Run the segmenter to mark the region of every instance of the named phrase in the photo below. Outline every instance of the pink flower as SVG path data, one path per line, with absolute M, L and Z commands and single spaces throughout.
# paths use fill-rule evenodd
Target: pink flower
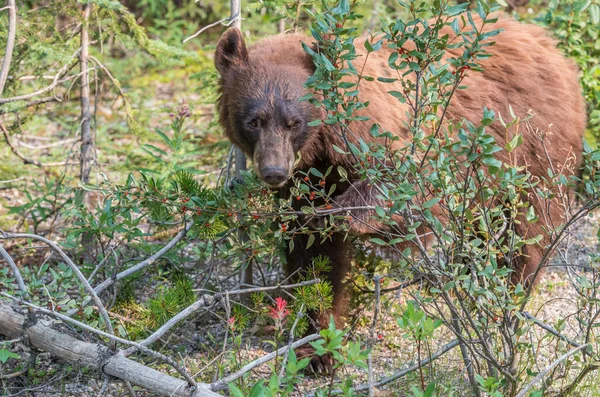
M 269 316 L 274 320 L 278 329 L 285 322 L 285 318 L 289 315 L 290 311 L 287 308 L 287 301 L 280 297 L 275 298 L 275 306 L 270 308 Z
M 234 328 L 235 322 L 235 317 L 232 317 L 228 319 L 227 323 L 230 329 L 233 331 L 235 327 Z

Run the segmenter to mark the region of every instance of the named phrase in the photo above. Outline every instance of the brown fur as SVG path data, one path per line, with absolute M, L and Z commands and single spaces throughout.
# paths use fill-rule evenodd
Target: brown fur
M 527 166 L 530 173 L 538 177 L 547 175 L 547 169 L 551 167 L 568 175 L 578 168 L 586 120 L 583 100 L 574 63 L 564 57 L 556 48 L 555 43 L 541 28 L 501 17 L 497 23 L 485 29 L 503 29 L 489 50 L 492 56 L 482 61 L 483 73 L 469 71 L 464 81 L 468 89 L 457 91 L 448 110 L 447 120 L 465 119 L 477 124 L 481 120 L 483 106 L 502 115 L 505 120 L 509 120 L 509 104 L 517 116 L 525 117 L 530 109 L 535 114 L 530 123 L 534 131 L 549 132 L 545 148 L 537 134 L 521 130 L 525 142 L 517 151 L 516 165 Z M 275 121 L 286 117 L 289 108 L 303 124 L 324 116 L 305 102 L 296 101 L 305 93 L 304 82 L 315 70 L 310 58 L 302 49 L 299 41 L 310 42 L 309 38 L 298 35 L 283 35 L 262 39 L 247 52 L 239 31 L 229 29 L 218 44 L 215 58 L 217 67 L 222 76 L 219 109 L 221 121 L 230 140 L 241 147 L 253 158 L 259 175 L 272 164 L 281 164 L 288 176 L 293 171 L 284 167 L 298 150 L 302 158 L 296 169 L 306 170 L 313 166 L 323 171 L 328 167 L 340 165 L 350 170 L 356 160 L 333 150 L 333 145 L 345 147 L 338 134 L 327 127 L 303 127 L 301 131 L 288 129 L 288 120 Z M 407 107 L 386 93 L 391 90 L 403 90 L 399 85 L 362 81 L 360 88 L 360 99 L 370 103 L 363 113 L 371 118 L 366 122 L 355 122 L 350 126 L 354 135 L 368 142 L 374 139 L 369 132 L 372 124 L 376 123 L 400 137 L 399 147 L 409 141 L 409 133 L 405 126 Z M 335 291 L 334 314 L 342 314 L 345 300 L 342 279 L 350 268 L 352 245 L 336 234 L 329 242 L 315 244 L 306 251 L 305 237 L 298 237 L 293 252 L 287 255 L 289 271 L 306 267 L 316 255 L 325 254 L 331 257 L 333 265 L 331 277 Z M 557 203 L 547 204 L 534 197 L 529 197 L 540 219 L 537 223 L 527 223 L 523 217 L 515 227 L 516 233 L 528 239 L 541 233 L 545 237 L 539 244 L 526 246 L 520 256 L 513 261 L 514 281 L 522 281 L 532 274 L 541 262 L 548 238 L 543 225 L 561 225 L 565 210 Z M 337 206 L 375 205 L 374 190 L 364 182 L 357 181 L 350 186 L 338 186 Z M 368 76 L 393 77 L 387 64 L 390 48 L 381 50 L 370 54 L 363 73 Z M 240 121 L 253 111 L 247 104 L 257 102 L 267 118 L 251 140 Z M 358 234 L 372 232 L 371 215 L 358 213 L 352 228 Z M 487 130 L 502 147 L 506 141 L 505 128 L 498 122 L 494 122 Z M 357 39 L 356 48 L 359 58 L 353 63 L 360 66 L 366 54 L 361 41 Z M 506 152 L 498 152 L 501 161 L 509 161 Z M 449 27 L 442 32 L 455 36 Z M 279 103 L 288 104 L 282 109 L 277 108 Z

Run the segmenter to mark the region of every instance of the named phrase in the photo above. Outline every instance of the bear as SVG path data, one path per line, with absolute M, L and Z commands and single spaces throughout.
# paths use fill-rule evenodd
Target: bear
M 248 49 L 239 29 L 230 28 L 221 37 L 215 50 L 215 65 L 220 76 L 217 108 L 220 122 L 228 139 L 244 151 L 252 160 L 256 174 L 267 186 L 280 191 L 283 197 L 290 197 L 288 181 L 295 171 L 306 171 L 312 167 L 324 173 L 331 166 L 352 170 L 356 160 L 350 155 L 334 151 L 334 146 L 345 147 L 343 140 L 331 125 L 310 126 L 309 122 L 325 117 L 321 109 L 299 99 L 308 93 L 305 83 L 315 70 L 312 58 L 302 47 L 302 42 L 311 47 L 311 38 L 298 34 L 284 34 L 261 39 Z M 524 117 L 531 109 L 535 116 L 529 120 L 532 131 L 551 131 L 547 138 L 548 146 L 533 132 L 524 132 L 517 163 L 527 167 L 532 176 L 543 177 L 551 165 L 564 169 L 564 175 L 577 175 L 581 162 L 586 121 L 585 105 L 576 65 L 557 49 L 557 44 L 541 27 L 522 23 L 502 14 L 495 23 L 486 25 L 483 31 L 501 30 L 487 50 L 491 56 L 481 60 L 482 72 L 469 71 L 462 82 L 468 89 L 456 91 L 447 111 L 446 120 L 465 120 L 478 124 L 484 107 L 508 116 L 511 106 L 514 114 Z M 344 280 L 351 267 L 353 256 L 351 242 L 344 233 L 335 233 L 323 241 L 316 241 L 307 249 L 307 237 L 296 236 L 293 251 L 286 250 L 286 270 L 290 273 L 309 267 L 316 256 L 325 255 L 331 260 L 332 270 L 328 276 L 334 291 L 332 312 L 322 314 L 318 320 L 321 326 L 326 326 L 331 314 L 337 319 L 343 317 L 347 300 L 344 288 Z M 359 99 L 370 104 L 361 112 L 370 120 L 352 122 L 353 139 L 361 138 L 366 142 L 377 140 L 369 132 L 374 123 L 399 136 L 401 143 L 410 142 L 410 133 L 406 125 L 408 105 L 400 103 L 386 92 L 390 90 L 402 90 L 402 86 L 375 81 L 361 82 Z M 537 214 L 545 214 L 545 222 L 529 223 L 524 218 L 513 226 L 516 233 L 524 238 L 543 236 L 538 243 L 524 246 L 520 255 L 511 261 L 513 283 L 526 282 L 547 258 L 545 254 L 549 238 L 543 223 L 561 224 L 566 210 L 556 203 L 549 206 L 530 197 Z M 334 201 L 342 208 L 381 205 L 374 188 L 358 178 L 344 183 L 330 174 L 327 184 L 338 183 Z M 378 77 L 389 73 L 388 58 L 392 49 L 383 45 L 380 50 L 370 53 L 363 70 L 364 75 Z M 372 214 L 367 211 L 358 212 L 348 211 L 351 215 L 350 232 L 356 235 L 365 235 L 373 231 Z M 486 128 L 501 147 L 506 144 L 505 128 L 496 120 Z M 365 37 L 355 41 L 357 58 L 366 57 Z M 449 26 L 440 31 L 451 39 L 456 35 Z M 494 154 L 503 162 L 508 162 L 506 151 Z M 475 23 L 480 27 L 482 20 L 474 16 Z M 407 51 L 414 49 L 408 41 L 405 46 Z

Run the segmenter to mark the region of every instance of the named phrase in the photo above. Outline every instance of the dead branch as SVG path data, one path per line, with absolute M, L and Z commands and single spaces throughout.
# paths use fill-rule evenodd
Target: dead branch
M 8 0 L 6 8 L 8 9 L 9 15 L 9 19 L 8 34 L 5 52 L 1 70 L 0 71 L 0 99 L 1 97 L 7 80 L 11 62 L 12 60 L 12 54 L 14 47 L 15 38 L 16 34 L 16 22 L 17 24 L 16 16 L 17 12 L 15 0 Z
M 28 318 L 14 311 L 9 305 L 0 304 L 0 334 L 10 337 L 19 337 L 24 334 L 28 339 L 31 346 L 48 352 L 55 356 L 73 363 L 92 367 L 104 374 L 121 379 L 162 395 L 182 397 L 214 397 L 220 395 L 209 390 L 207 384 L 198 384 L 194 387 L 190 387 L 184 380 L 177 379 L 131 360 L 119 353 L 113 354 L 105 346 L 81 341 L 57 331 L 43 324 L 38 320 L 32 325 L 28 325 Z
M 529 313 L 527 312 L 521 312 L 522 315 L 535 324 L 548 332 L 562 340 L 572 346 L 580 348 L 581 344 L 574 341 L 565 336 L 558 332 L 550 326 L 544 323 Z
M 20 146 L 26 149 L 33 150 L 42 150 L 64 145 L 72 143 L 73 143 L 77 140 L 74 138 L 69 138 L 51 143 L 50 143 L 37 146 L 18 140 L 17 141 L 18 146 Z
M 0 292 L 1 295 L 23 305 L 30 307 L 36 311 L 58 319 L 71 324 L 77 326 L 90 332 L 107 338 L 112 342 L 118 342 L 130 346 L 134 346 L 144 353 L 170 365 L 178 371 L 188 382 L 191 386 L 195 386 L 196 383 L 183 367 L 169 357 L 161 353 L 152 350 L 133 342 L 99 330 L 55 311 L 38 306 L 3 292 Z M 111 351 L 115 351 L 117 349 L 110 349 Z
M 24 294 L 28 296 L 28 291 L 25 285 L 22 277 L 18 268 L 16 264 L 12 258 L 4 248 L 0 244 L 0 256 L 4 258 L 4 259 L 8 264 L 11 269 L 19 287 Z

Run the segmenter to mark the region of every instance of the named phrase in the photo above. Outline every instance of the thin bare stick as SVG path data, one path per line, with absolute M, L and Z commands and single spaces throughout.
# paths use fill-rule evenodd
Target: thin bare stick
M 283 377 L 285 373 L 286 364 L 289 357 L 289 354 L 291 350 L 291 346 L 294 341 L 294 336 L 295 330 L 299 321 L 304 315 L 304 304 L 302 304 L 298 311 L 296 318 L 290 330 L 289 335 L 289 340 L 288 345 L 289 349 L 282 362 L 280 371 L 279 376 L 280 382 Z
M 48 149 L 54 147 L 61 146 L 67 144 L 73 143 L 77 140 L 74 138 L 69 138 L 51 143 L 50 143 L 37 146 L 18 140 L 17 141 L 18 146 L 20 146 L 26 149 L 33 150 L 41 150 Z
M 567 343 L 572 346 L 580 348 L 581 344 L 576 342 L 561 334 L 554 329 L 550 326 L 544 323 L 529 313 L 527 312 L 521 312 L 526 318 L 538 326 Z
M 375 332 L 378 319 L 379 310 L 380 306 L 381 277 L 378 275 L 374 275 L 374 295 L 375 299 L 373 319 L 370 332 L 370 337 L 371 341 L 375 341 Z M 371 348 L 368 355 L 368 389 L 369 397 L 374 397 L 375 393 L 374 380 L 373 367 L 372 352 Z
M 28 297 L 28 291 L 18 268 L 16 264 L 12 258 L 4 248 L 0 244 L 0 256 L 4 258 L 8 264 L 11 269 L 19 287 L 24 294 Z
M 290 349 L 290 346 L 284 346 L 278 350 L 260 358 L 246 365 L 239 370 L 228 376 L 210 385 L 210 389 L 214 391 L 223 390 L 227 388 L 228 383 L 232 382 L 241 377 L 253 369 L 273 359 L 277 356 L 285 354 Z M 291 348 L 294 349 L 303 345 L 321 338 L 320 334 L 312 334 L 301 339 L 292 344 Z
M 9 17 L 8 34 L 4 57 L 1 70 L 0 68 L 0 99 L 1 97 L 7 80 L 11 62 L 12 60 L 12 54 L 14 47 L 16 32 L 16 25 L 17 21 L 16 16 L 17 12 L 15 0 L 7 0 L 7 8 L 9 13 Z
M 553 362 L 549 365 L 543 370 L 530 382 L 524 387 L 521 390 L 515 397 L 524 397 L 531 388 L 536 384 L 543 379 L 543 377 L 557 366 L 562 362 L 574 354 L 581 350 L 592 345 L 589 344 L 585 344 L 571 350 Z
M 208 294 L 183 310 L 163 324 L 160 328 L 148 337 L 140 342 L 139 343 L 140 346 L 147 346 L 159 339 L 167 332 L 178 323 L 192 314 L 201 308 L 211 306 L 216 300 Z M 131 347 L 124 351 L 124 356 L 128 356 L 136 351 L 136 347 Z
M 85 277 L 69 256 L 65 254 L 59 246 L 53 242 L 41 236 L 30 234 L 6 233 L 0 231 L 0 240 L 11 239 L 17 239 L 24 238 L 37 240 L 43 242 L 52 248 L 54 252 L 56 252 L 71 269 L 83 285 L 89 295 L 96 305 L 105 323 L 106 328 L 110 334 L 114 334 L 109 315 L 100 299 Z
M 34 106 L 41 104 L 52 102 L 59 102 L 63 101 L 61 96 L 54 95 L 52 96 L 43 98 L 27 102 L 27 103 L 19 107 L 19 109 L 22 109 Z M 4 115 L 3 114 L 15 112 L 15 110 L 13 109 L 0 109 L 0 115 Z
M 230 22 L 224 25 L 228 26 L 231 22 L 228 18 L 224 18 L 224 19 L 219 20 L 208 25 L 202 28 L 198 31 L 192 35 L 188 37 L 182 41 L 183 44 L 192 39 L 196 37 L 206 30 L 210 28 L 225 22 L 227 21 Z

